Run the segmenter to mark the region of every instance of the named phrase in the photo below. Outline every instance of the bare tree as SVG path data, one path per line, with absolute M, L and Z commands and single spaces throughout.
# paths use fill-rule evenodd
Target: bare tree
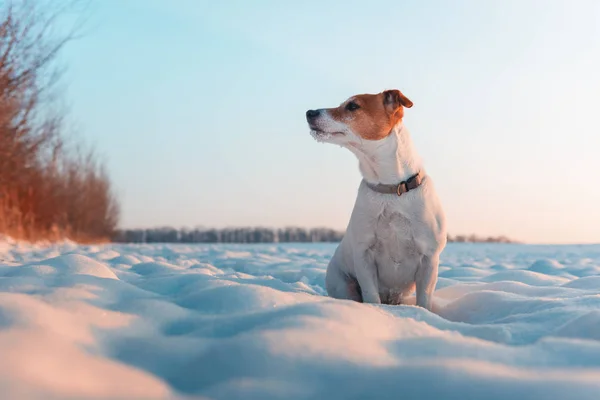
M 57 19 L 78 2 L 41 2 L 37 0 L 15 0 L 0 2 L 0 232 L 29 239 L 69 236 L 74 239 L 93 240 L 110 237 L 117 224 L 118 206 L 105 170 L 91 152 L 82 153 L 70 150 L 65 145 L 63 131 L 65 114 L 59 106 L 58 82 L 62 71 L 57 62 L 57 56 L 67 43 L 75 38 L 79 27 L 77 23 L 67 32 L 57 34 Z

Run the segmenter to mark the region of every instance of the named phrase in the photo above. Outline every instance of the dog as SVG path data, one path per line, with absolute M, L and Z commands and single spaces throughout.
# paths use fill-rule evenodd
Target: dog
M 348 149 L 358 157 L 362 180 L 346 232 L 328 265 L 326 273 L 326 290 L 330 297 L 374 304 L 402 304 L 416 290 L 416 305 L 431 310 L 433 293 L 437 282 L 439 259 L 447 240 L 445 216 L 431 178 L 426 174 L 403 120 L 405 108 L 411 108 L 414 104 L 396 88 L 376 94 L 362 94 L 351 97 L 335 108 L 308 110 L 306 116 L 311 134 L 317 141 L 336 144 Z

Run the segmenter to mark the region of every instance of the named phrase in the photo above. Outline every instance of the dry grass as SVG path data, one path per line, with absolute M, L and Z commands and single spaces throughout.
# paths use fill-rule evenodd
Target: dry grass
M 0 3 L 0 44 L 0 232 L 18 239 L 35 240 L 59 240 L 64 238 L 88 242 L 109 240 L 117 225 L 119 213 L 118 203 L 113 193 L 110 180 L 103 166 L 91 152 L 69 150 L 64 142 L 63 125 L 64 114 L 58 111 L 56 85 L 60 75 L 54 61 L 58 53 L 72 37 L 72 33 L 60 38 L 54 37 L 52 27 L 59 11 L 52 13 L 39 9 L 35 0 L 23 0 L 16 2 Z

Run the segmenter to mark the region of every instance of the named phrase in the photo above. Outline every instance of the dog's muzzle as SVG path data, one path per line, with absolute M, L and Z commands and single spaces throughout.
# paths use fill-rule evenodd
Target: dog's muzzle
M 309 124 L 319 117 L 321 113 L 320 110 L 308 110 L 306 113 L 306 117 L 307 121 Z

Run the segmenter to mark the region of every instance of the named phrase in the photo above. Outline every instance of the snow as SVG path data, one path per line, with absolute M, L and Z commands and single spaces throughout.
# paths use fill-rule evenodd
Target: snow
M 0 394 L 9 399 L 80 399 L 97 398 L 190 399 L 313 399 L 391 398 L 464 399 L 597 399 L 600 388 L 600 246 L 546 246 L 467 244 L 449 244 L 442 256 L 434 313 L 412 306 L 376 306 L 329 299 L 324 289 L 325 267 L 336 245 L 125 245 L 79 246 L 69 242 L 58 245 L 34 245 L 0 240 Z

